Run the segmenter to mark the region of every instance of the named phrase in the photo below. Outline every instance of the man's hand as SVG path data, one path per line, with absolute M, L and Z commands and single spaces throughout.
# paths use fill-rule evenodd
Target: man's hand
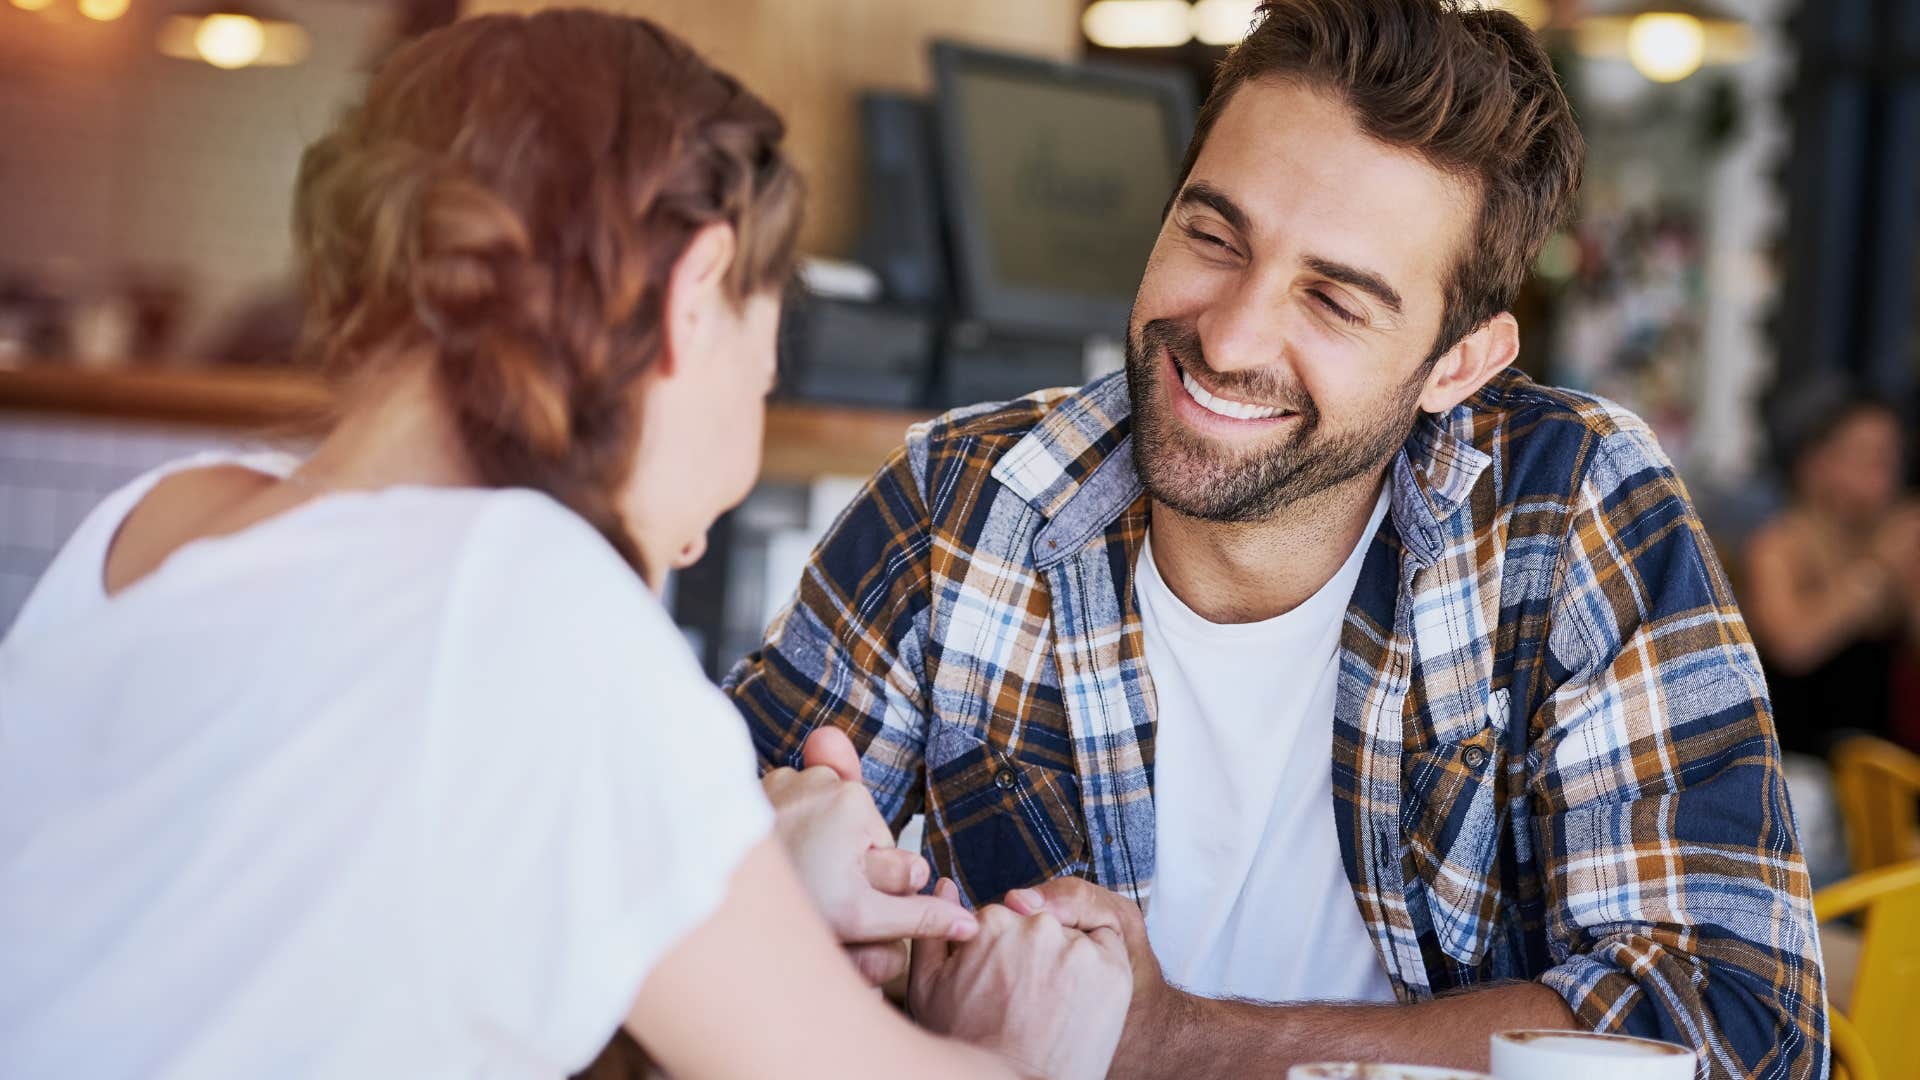
M 908 956 L 898 943 L 904 938 L 967 939 L 977 933 L 977 920 L 953 897 L 916 895 L 928 883 L 930 871 L 921 855 L 895 848 L 892 835 L 860 779 L 859 757 L 844 732 L 824 727 L 811 735 L 802 749 L 803 770 L 777 769 L 763 776 L 763 789 L 776 811 L 776 831 L 810 896 L 863 975 L 874 985 L 882 985 L 903 975 Z
M 1135 903 L 1110 890 L 1079 878 L 1059 878 L 1033 889 L 1011 890 L 1002 901 L 1012 912 L 1027 916 L 1049 914 L 1063 925 L 1088 932 L 1111 931 L 1124 943 L 1132 972 L 1133 990 L 1122 1044 L 1116 1058 L 1115 1075 L 1123 1075 L 1122 1064 L 1154 1061 L 1158 1043 L 1173 1020 L 1185 995 L 1167 984 L 1149 943 L 1143 916 Z
M 1559 994 L 1537 983 L 1506 983 L 1415 1005 L 1270 1005 L 1199 997 L 1167 985 L 1149 946 L 1143 917 L 1131 900 L 1080 879 L 1057 879 L 1037 888 L 1011 891 L 1004 902 L 1016 912 L 1044 911 L 1068 926 L 1116 928 L 1131 954 L 1135 988 L 1126 1028 L 1109 1073 L 1110 1078 L 1237 1077 L 1253 1074 L 1281 1075 L 1291 1066 L 1316 1060 L 1409 1061 L 1485 1070 L 1487 1036 L 1505 1028 L 1576 1028 L 1575 1018 Z
M 915 941 L 908 999 L 915 1019 L 930 1030 L 995 1050 L 1024 1074 L 1062 1080 L 1105 1077 L 1126 1020 L 1131 988 L 1126 946 L 1117 932 L 1105 925 L 1087 933 L 1065 927 L 1050 914 L 1024 916 L 994 904 L 979 911 L 980 933 L 975 940 L 951 948 L 944 941 Z M 935 891 L 958 901 L 958 892 L 951 882 L 941 882 Z

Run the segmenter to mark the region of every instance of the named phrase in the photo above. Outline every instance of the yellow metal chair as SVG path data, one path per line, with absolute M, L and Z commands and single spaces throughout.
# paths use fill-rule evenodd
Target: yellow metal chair
M 1846 827 L 1851 866 L 1855 875 L 1920 857 L 1920 756 L 1882 738 L 1859 734 L 1838 742 L 1831 753 L 1835 792 Z
M 1874 1075 L 1900 1078 L 1920 1077 L 1920 1025 L 1915 1018 L 1920 1006 L 1920 859 L 1854 876 L 1820 891 L 1813 896 L 1817 920 L 1823 923 L 1854 915 L 1862 917 L 1863 936 L 1859 965 L 1853 982 L 1850 1015 L 1836 1022 L 1833 1044 L 1837 1062 L 1847 1068 L 1854 1080 Z
M 1830 1008 L 1829 1014 L 1833 1080 L 1880 1080 L 1878 1071 L 1861 1037 L 1844 1015 Z

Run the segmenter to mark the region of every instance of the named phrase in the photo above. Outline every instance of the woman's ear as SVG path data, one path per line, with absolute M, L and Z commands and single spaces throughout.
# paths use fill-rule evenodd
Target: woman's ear
M 1510 313 L 1502 312 L 1465 337 L 1435 363 L 1425 382 L 1419 402 L 1420 408 L 1428 413 L 1441 413 L 1452 409 L 1478 390 L 1516 359 L 1519 346 L 1517 322 Z
M 676 260 L 669 274 L 664 315 L 663 349 L 655 370 L 661 375 L 670 376 L 679 370 L 679 358 L 702 353 L 717 324 L 722 305 L 729 303 L 726 290 L 727 275 L 735 256 L 736 234 L 731 224 L 717 223 L 699 228 Z

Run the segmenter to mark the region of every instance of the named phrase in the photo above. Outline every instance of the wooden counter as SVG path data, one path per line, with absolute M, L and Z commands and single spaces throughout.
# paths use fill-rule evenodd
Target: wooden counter
M 43 364 L 0 368 L 0 411 L 90 417 L 114 420 L 177 423 L 236 430 L 282 427 L 323 415 L 330 392 L 317 378 L 303 374 L 245 369 L 171 368 L 131 366 L 97 369 Z M 762 477 L 774 481 L 805 482 L 822 475 L 868 475 L 902 442 L 906 428 L 926 414 L 832 405 L 780 402 L 769 405 Z

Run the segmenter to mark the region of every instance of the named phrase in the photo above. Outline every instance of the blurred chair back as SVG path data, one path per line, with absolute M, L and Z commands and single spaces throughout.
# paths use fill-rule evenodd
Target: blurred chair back
M 1920 756 L 1888 741 L 1870 735 L 1856 735 L 1836 743 L 1831 755 L 1836 796 L 1846 825 L 1851 865 L 1857 875 L 1920 857 Z
M 1858 914 L 1864 926 L 1859 965 L 1852 987 L 1850 1028 L 1871 1058 L 1871 1068 L 1884 1077 L 1920 1078 L 1920 1022 L 1916 1022 L 1915 1003 L 1920 1001 L 1920 859 L 1854 876 L 1817 892 L 1813 899 L 1817 919 L 1822 923 Z M 1842 1036 L 1835 1036 L 1836 1054 L 1841 1051 Z
M 1829 1009 L 1830 1041 L 1833 1080 L 1880 1080 L 1880 1075 L 1862 1038 L 1845 1016 L 1836 1010 Z

